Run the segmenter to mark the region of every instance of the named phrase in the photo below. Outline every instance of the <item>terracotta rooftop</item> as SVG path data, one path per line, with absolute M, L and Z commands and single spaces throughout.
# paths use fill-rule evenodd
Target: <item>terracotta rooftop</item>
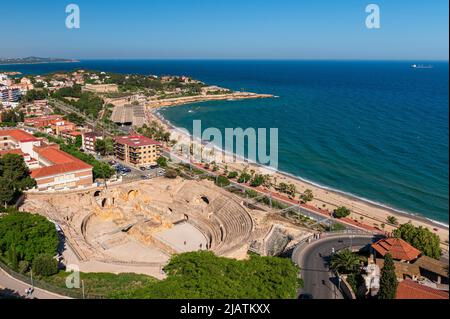
M 49 161 L 55 165 L 40 168 L 31 171 L 31 177 L 35 178 L 39 178 L 66 173 L 66 172 L 77 171 L 92 168 L 92 166 L 82 161 L 77 158 L 58 149 L 52 146 L 42 148 L 35 148 L 35 151 L 41 156 L 45 158 Z
M 39 141 L 39 139 L 32 135 L 22 130 L 18 129 L 14 129 L 10 130 L 0 130 L 0 136 L 4 137 L 5 136 L 9 136 L 15 140 L 21 142 L 28 142 Z
M 129 135 L 131 136 L 116 137 L 115 140 L 116 142 L 121 144 L 125 144 L 132 147 L 144 146 L 151 145 L 160 145 L 162 144 L 152 139 L 139 135 Z
M 415 248 L 405 241 L 399 238 L 386 238 L 388 239 L 383 239 L 373 244 L 372 243 L 372 248 L 384 257 L 388 253 L 392 254 L 393 259 L 411 261 L 417 259 L 421 253 L 420 251 Z
M 397 294 L 396 299 L 449 299 L 449 293 L 445 291 L 431 288 L 432 287 L 425 286 L 411 280 L 407 279 L 399 283 L 397 290 Z
M 60 133 L 67 134 L 73 136 L 81 136 L 82 134 L 81 132 L 77 131 L 63 130 L 65 131 L 63 131 Z
M 443 277 L 448 277 L 449 275 L 448 266 L 449 265 L 440 261 L 427 256 L 421 256 L 414 264 L 421 268 L 435 273 Z
M 10 149 L 6 150 L 0 150 L 0 157 L 4 156 L 2 155 L 10 154 L 14 154 L 22 156 L 26 156 L 25 152 L 24 154 L 20 149 Z

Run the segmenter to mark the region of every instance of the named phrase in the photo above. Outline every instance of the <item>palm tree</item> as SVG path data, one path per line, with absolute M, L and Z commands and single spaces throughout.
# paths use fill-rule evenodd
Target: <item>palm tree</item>
M 361 262 L 361 258 L 359 256 L 348 249 L 346 249 L 334 254 L 331 258 L 330 269 L 336 272 L 346 274 L 353 273 L 359 269 Z

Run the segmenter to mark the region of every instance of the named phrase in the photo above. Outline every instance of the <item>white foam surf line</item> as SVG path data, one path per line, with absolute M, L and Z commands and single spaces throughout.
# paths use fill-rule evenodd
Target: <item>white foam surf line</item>
M 360 201 L 384 209 L 386 209 L 406 217 L 414 217 L 423 221 L 425 220 L 439 226 L 449 229 L 449 225 L 443 222 L 431 219 L 431 218 L 412 212 L 401 210 L 385 204 L 359 196 L 349 192 L 347 192 L 330 187 L 287 172 L 278 170 L 272 167 L 263 165 L 257 162 L 248 159 L 239 154 L 227 151 L 216 145 L 213 145 L 215 149 L 231 157 L 235 157 L 244 163 L 248 163 L 255 166 L 277 173 L 284 176 L 298 180 L 322 189 L 326 190 L 345 196 L 350 199 Z M 165 118 L 157 111 L 156 112 L 158 118 L 163 121 L 178 133 L 183 135 L 186 139 L 195 140 L 200 143 L 205 142 L 198 138 L 194 138 L 185 128 L 181 128 L 176 126 Z

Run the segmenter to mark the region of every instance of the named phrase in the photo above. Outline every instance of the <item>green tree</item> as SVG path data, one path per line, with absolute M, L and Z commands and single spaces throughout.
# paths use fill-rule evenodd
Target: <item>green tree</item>
M 36 185 L 35 180 L 30 177 L 30 172 L 24 161 L 22 156 L 15 154 L 7 154 L 0 158 L 0 202 L 4 205 L 12 203 L 17 196 L 24 190 L 32 188 Z
M 75 142 L 74 143 L 75 147 L 80 148 L 82 147 L 82 137 L 80 136 L 76 136 Z
M 13 201 L 16 196 L 16 191 L 14 190 L 14 186 L 12 182 L 8 179 L 1 176 L 0 177 L 0 203 L 5 206 L 9 204 Z
M 110 155 L 114 154 L 114 140 L 112 138 L 108 137 L 104 139 L 105 141 L 105 151 L 106 155 Z
M 217 186 L 224 187 L 228 186 L 229 184 L 230 186 L 230 182 L 227 177 L 223 176 L 218 176 L 215 182 Z
M 44 254 L 40 254 L 33 260 L 32 265 L 33 273 L 34 273 L 39 276 L 43 276 L 47 277 L 56 274 L 58 271 L 58 262 L 50 255 Z
M 234 171 L 230 171 L 232 172 L 229 172 L 227 177 L 230 179 L 234 179 L 234 178 L 238 177 L 239 173 L 238 175 L 238 172 Z
M 330 267 L 333 271 L 343 274 L 356 273 L 361 265 L 361 257 L 354 253 L 348 249 L 345 249 L 334 254 L 331 258 Z
M 288 184 L 287 189 L 287 194 L 293 197 L 296 194 L 297 190 L 296 186 L 293 184 Z
M 238 183 L 246 183 L 251 180 L 251 175 L 245 172 L 244 172 L 239 176 Z
M 432 258 L 439 259 L 441 255 L 440 240 L 439 236 L 433 233 L 428 229 L 421 226 L 416 227 L 410 223 L 408 223 L 400 226 L 393 232 L 395 237 L 401 238 L 422 252 L 423 254 Z
M 396 217 L 394 216 L 388 216 L 387 219 L 386 219 L 389 224 L 396 225 L 398 224 L 398 221 Z
M 42 100 L 47 99 L 48 95 L 48 90 L 44 89 L 45 90 L 30 90 L 22 97 L 22 101 L 27 102 L 31 102 L 35 100 Z
M 337 208 L 334 211 L 334 216 L 337 218 L 343 218 L 349 216 L 351 212 L 351 210 L 346 207 L 342 206 Z
M 264 184 L 265 180 L 265 178 L 264 176 L 260 174 L 257 174 L 251 179 L 250 184 L 253 187 L 258 187 Z
M 0 254 L 6 254 L 13 246 L 19 262 L 25 260 L 31 263 L 37 255 L 44 254 L 55 255 L 59 240 L 54 224 L 50 222 L 43 216 L 23 212 L 19 212 L 13 209 L 0 219 Z
M 378 299 L 395 299 L 397 290 L 398 282 L 396 277 L 395 268 L 394 262 L 392 257 L 389 253 L 384 256 L 384 265 L 381 271 L 380 283 L 380 287 L 378 295 Z
M 162 156 L 158 158 L 157 161 L 158 166 L 163 167 L 167 167 L 167 159 L 164 157 Z
M 95 151 L 101 155 L 104 156 L 106 155 L 106 143 L 104 139 L 96 139 L 95 144 Z
M 287 193 L 288 191 L 288 184 L 287 184 L 283 182 L 282 182 L 280 183 L 279 183 L 278 187 L 278 191 L 282 192 L 283 193 Z
M 301 200 L 305 203 L 312 201 L 314 198 L 312 190 L 308 189 L 307 189 L 303 192 L 304 193 L 300 195 Z

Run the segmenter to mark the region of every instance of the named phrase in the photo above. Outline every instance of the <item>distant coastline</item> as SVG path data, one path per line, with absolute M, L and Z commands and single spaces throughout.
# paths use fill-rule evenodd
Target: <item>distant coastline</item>
M 72 59 L 54 58 L 29 57 L 25 57 L 27 58 L 0 58 L 0 66 L 5 65 L 23 65 L 40 64 L 61 63 L 78 63 L 81 61 Z

